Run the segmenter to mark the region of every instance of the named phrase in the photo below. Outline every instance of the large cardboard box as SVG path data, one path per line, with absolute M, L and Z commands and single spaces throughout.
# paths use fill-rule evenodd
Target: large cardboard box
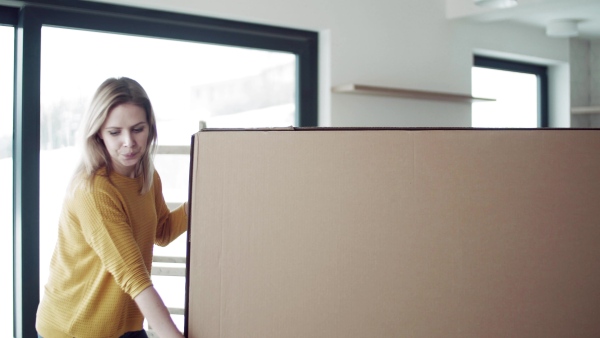
M 188 338 L 235 337 L 429 337 L 600 337 L 600 130 L 472 130 L 295 129 L 291 130 L 204 130 L 194 136 L 189 242 L 186 332 Z

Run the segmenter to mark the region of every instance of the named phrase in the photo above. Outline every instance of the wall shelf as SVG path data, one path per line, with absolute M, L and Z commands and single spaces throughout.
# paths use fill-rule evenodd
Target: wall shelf
M 600 106 L 584 106 L 580 107 L 572 107 L 571 110 L 571 114 L 600 114 Z
M 427 91 L 375 86 L 355 84 L 346 84 L 333 87 L 332 90 L 335 93 L 345 93 L 371 95 L 387 96 L 413 99 L 428 100 L 445 101 L 465 103 L 478 102 L 487 102 L 496 101 L 495 99 L 474 97 L 470 95 L 448 93 Z

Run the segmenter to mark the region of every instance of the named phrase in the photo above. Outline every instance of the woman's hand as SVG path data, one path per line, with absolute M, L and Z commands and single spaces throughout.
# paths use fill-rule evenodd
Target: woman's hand
M 153 331 L 157 333 L 160 338 L 184 338 L 173 322 L 167 308 L 153 286 L 151 286 L 144 290 L 134 298 L 134 300 L 151 327 Z

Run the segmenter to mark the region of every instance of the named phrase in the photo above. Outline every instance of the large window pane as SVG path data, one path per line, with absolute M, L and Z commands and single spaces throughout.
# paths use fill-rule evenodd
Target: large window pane
M 198 130 L 200 121 L 204 121 L 208 127 L 277 127 L 294 125 L 296 118 L 296 56 L 288 53 L 94 32 L 51 27 L 42 27 L 41 96 L 40 274 L 42 290 L 48 277 L 48 266 L 56 239 L 58 218 L 65 190 L 77 158 L 75 147 L 75 133 L 81 118 L 97 86 L 108 77 L 127 76 L 139 81 L 148 93 L 155 109 L 160 149 L 180 149 L 157 155 L 155 162 L 162 179 L 166 202 L 176 206 L 188 199 L 189 151 L 180 146 L 189 146 L 191 135 Z M 154 276 L 155 285 L 168 307 L 182 308 L 184 301 L 184 277 Z M 155 255 L 185 257 L 185 235 L 166 248 L 155 248 Z M 183 331 L 183 316 L 173 316 L 177 323 Z
M 472 72 L 472 96 L 494 98 L 496 102 L 484 102 L 474 103 L 472 109 L 472 127 L 505 128 L 538 128 L 538 82 L 537 75 L 478 67 L 473 67 Z
M 5 273 L 0 280 L 0 325 L 0 337 L 13 337 L 13 160 L 13 93 L 14 49 L 14 27 L 0 26 L 0 259 Z

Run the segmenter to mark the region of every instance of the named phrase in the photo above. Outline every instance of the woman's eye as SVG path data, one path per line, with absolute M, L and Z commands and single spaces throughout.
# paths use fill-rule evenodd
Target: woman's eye
M 119 134 L 119 132 L 117 131 L 109 131 L 109 133 L 111 136 L 115 136 Z
M 136 128 L 132 130 L 135 131 L 133 132 L 139 133 L 143 131 L 145 129 L 143 128 Z

